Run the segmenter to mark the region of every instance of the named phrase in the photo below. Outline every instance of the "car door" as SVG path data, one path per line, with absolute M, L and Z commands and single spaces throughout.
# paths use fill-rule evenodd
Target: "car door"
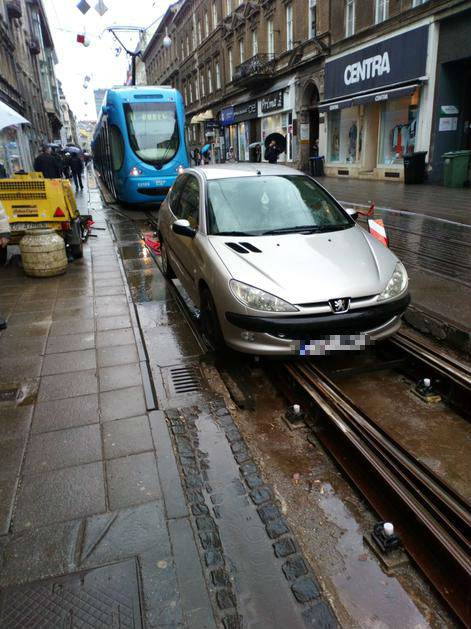
M 191 228 L 197 232 L 195 238 L 179 235 L 173 233 L 172 242 L 179 270 L 181 271 L 181 281 L 190 296 L 194 301 L 197 297 L 197 288 L 195 285 L 195 278 L 197 274 L 198 256 L 195 241 L 198 237 L 198 232 L 200 220 L 200 201 L 201 195 L 200 184 L 196 176 L 187 173 L 185 182 L 178 200 L 178 218 L 185 219 L 189 221 Z
M 176 237 L 171 228 L 174 221 L 178 219 L 182 218 L 181 209 L 179 202 L 180 197 L 189 175 L 183 174 L 176 179 L 170 191 L 159 212 L 159 230 L 166 244 L 167 252 L 172 266 L 178 278 L 181 279 L 182 271 L 180 264 L 176 257 L 175 246 L 178 246 L 178 242 L 174 241 Z

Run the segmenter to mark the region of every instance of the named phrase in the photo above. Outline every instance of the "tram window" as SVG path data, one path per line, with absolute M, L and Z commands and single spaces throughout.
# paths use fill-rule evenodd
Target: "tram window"
M 166 164 L 174 158 L 179 147 L 179 137 L 176 107 L 175 103 L 161 103 L 152 102 L 148 103 L 124 103 L 124 109 L 131 148 L 139 158 L 145 162 L 158 165 Z
M 119 129 L 116 125 L 110 125 L 110 145 L 112 162 L 112 166 L 114 171 L 120 170 L 123 164 L 124 158 L 124 143 L 122 135 Z
M 193 229 L 197 229 L 199 224 L 199 202 L 200 196 L 198 180 L 193 176 L 189 175 L 180 197 L 179 203 L 180 217 L 189 221 L 190 225 Z
M 169 198 L 169 202 L 170 208 L 175 216 L 178 218 L 182 218 L 181 207 L 179 203 L 179 199 L 181 192 L 185 185 L 188 179 L 189 175 L 180 175 L 175 181 L 170 192 Z

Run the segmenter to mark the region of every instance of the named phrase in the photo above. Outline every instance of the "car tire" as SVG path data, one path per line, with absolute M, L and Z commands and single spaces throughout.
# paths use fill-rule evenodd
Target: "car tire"
M 219 351 L 225 349 L 226 345 L 220 325 L 215 304 L 210 291 L 206 288 L 203 288 L 201 292 L 200 307 L 200 318 L 202 334 L 207 345 L 214 351 Z
M 171 266 L 168 256 L 167 248 L 162 238 L 160 238 L 160 250 L 162 266 L 162 272 L 165 278 L 169 280 L 175 279 L 176 276 Z

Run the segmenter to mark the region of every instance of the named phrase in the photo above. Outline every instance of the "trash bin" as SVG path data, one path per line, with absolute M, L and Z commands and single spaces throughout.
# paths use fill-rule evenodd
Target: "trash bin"
M 310 172 L 312 176 L 324 176 L 324 157 L 322 156 L 309 157 L 310 165 Z
M 471 154 L 471 150 L 460 150 L 462 151 L 457 151 L 445 153 L 442 157 L 444 160 L 444 186 L 449 187 L 458 188 L 463 187 L 469 178 L 469 162 Z
M 420 184 L 424 183 L 425 175 L 425 159 L 427 152 L 415 152 L 410 154 L 404 155 L 403 159 L 404 163 L 404 184 Z

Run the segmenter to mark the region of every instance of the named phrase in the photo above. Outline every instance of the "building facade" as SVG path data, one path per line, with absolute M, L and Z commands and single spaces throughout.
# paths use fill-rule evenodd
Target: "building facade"
M 230 152 L 240 161 L 261 158 L 257 146 L 273 133 L 282 152 L 279 160 L 307 167 L 310 154 L 316 150 L 318 135 L 317 105 L 323 94 L 323 63 L 329 47 L 329 5 L 326 0 L 294 1 L 272 0 L 239 3 L 234 0 L 186 0 L 170 7 L 143 54 L 149 84 L 169 84 L 180 90 L 186 101 L 189 145 L 200 146 L 209 140 L 214 143 L 216 160 L 224 161 Z M 173 44 L 166 49 L 162 41 L 167 34 Z
M 240 161 L 260 159 L 267 137 L 274 137 L 283 151 L 279 160 L 307 170 L 310 156 L 324 155 L 326 174 L 334 176 L 404 181 L 404 155 L 425 151 L 431 180 L 439 181 L 442 175 L 443 151 L 469 147 L 470 138 L 469 66 L 471 38 L 470 1 L 466 0 L 248 0 L 185 0 L 170 7 L 143 54 L 149 84 L 168 84 L 180 90 L 186 101 L 189 146 L 200 146 L 208 141 L 214 142 L 216 159 L 223 161 L 230 154 Z M 171 37 L 171 47 L 164 47 L 164 36 Z
M 62 112 L 59 97 L 59 88 L 55 75 L 54 66 L 57 61 L 53 43 L 43 6 L 41 0 L 0 0 L 0 100 L 26 118 L 31 124 L 13 126 L 0 130 L 0 161 L 4 166 L 8 174 L 20 169 L 31 170 L 34 156 L 45 142 L 60 141 L 60 131 L 62 124 Z

